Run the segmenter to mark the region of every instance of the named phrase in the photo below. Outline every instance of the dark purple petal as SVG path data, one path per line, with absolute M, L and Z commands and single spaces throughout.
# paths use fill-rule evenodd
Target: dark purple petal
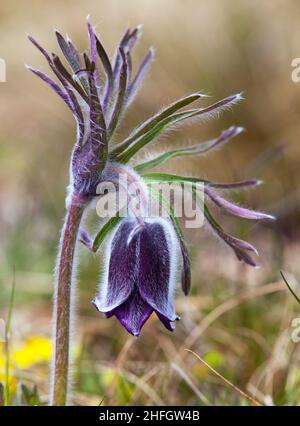
M 175 325 L 166 317 L 158 312 L 156 312 L 157 315 L 160 321 L 162 322 L 166 329 L 172 332 L 175 330 Z M 179 317 L 176 317 L 175 320 L 179 320 Z
M 225 199 L 218 194 L 214 191 L 206 187 L 205 192 L 215 204 L 221 208 L 225 211 L 233 215 L 247 219 L 254 220 L 274 220 L 275 218 L 271 215 L 255 211 L 241 207 L 236 204 Z
M 124 220 L 116 230 L 108 250 L 109 255 L 108 264 L 104 273 L 102 288 L 101 287 L 100 292 L 95 298 L 94 303 L 99 311 L 106 312 L 110 311 L 119 306 L 128 299 L 134 288 L 137 277 L 137 239 L 132 239 L 128 246 L 127 241 L 128 236 L 137 223 L 133 220 Z
M 142 299 L 137 289 L 135 289 L 131 294 L 127 300 L 121 305 L 117 307 L 108 313 L 108 317 L 115 315 L 120 322 L 126 329 L 130 333 L 136 336 L 140 334 L 140 331 L 144 324 L 153 312 L 153 308 L 146 302 Z
M 154 222 L 145 221 L 143 225 L 134 219 L 125 219 L 117 229 L 108 248 L 109 257 L 107 266 L 104 274 L 102 288 L 93 302 L 99 311 L 104 312 L 107 317 L 115 316 L 131 334 L 138 335 L 142 327 L 153 311 L 157 313 L 158 317 L 168 330 L 173 331 L 175 327 L 170 323 L 180 318 L 174 312 L 172 300 L 172 293 L 175 282 L 174 265 L 172 270 L 172 264 L 176 258 L 170 254 L 169 246 L 172 247 L 172 238 L 177 238 L 169 222 L 159 219 Z M 86 240 L 85 235 L 81 238 Z
M 171 274 L 171 267 L 175 265 L 171 265 L 171 255 L 164 228 L 161 223 L 153 222 L 144 227 L 139 236 L 139 260 L 138 283 L 139 291 L 143 299 L 153 307 L 153 309 L 167 317 L 171 321 L 175 320 L 176 316 L 173 305 L 172 296 L 173 286 Z

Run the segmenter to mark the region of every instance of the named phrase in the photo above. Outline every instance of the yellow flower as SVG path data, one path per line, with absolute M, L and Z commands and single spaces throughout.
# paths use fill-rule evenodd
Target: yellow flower
M 9 372 L 8 380 L 9 398 L 10 400 L 15 394 L 17 386 L 17 380 L 14 374 L 15 374 L 16 367 L 21 369 L 30 367 L 36 364 L 45 363 L 50 360 L 52 348 L 51 340 L 47 338 L 39 336 L 29 336 L 22 345 L 17 348 L 12 347 L 9 353 L 9 366 L 8 364 Z M 6 382 L 6 357 L 4 344 L 0 342 L 0 383 L 5 384 Z
M 3 352 L 3 343 L 0 342 L 0 369 L 2 369 L 5 365 L 5 358 Z
M 27 368 L 35 364 L 44 363 L 49 361 L 51 357 L 52 345 L 51 340 L 47 338 L 38 336 L 32 336 L 27 338 L 22 346 L 12 352 L 12 359 L 15 363 L 17 367 L 22 368 Z

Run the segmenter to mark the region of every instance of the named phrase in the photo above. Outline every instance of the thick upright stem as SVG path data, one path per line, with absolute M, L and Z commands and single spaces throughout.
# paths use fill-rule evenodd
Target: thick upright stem
M 85 206 L 85 203 L 79 203 L 73 198 L 71 205 L 68 209 L 64 225 L 62 230 L 56 275 L 56 284 L 54 304 L 55 334 L 55 349 L 53 362 L 52 381 L 52 386 L 51 405 L 60 406 L 66 405 L 68 388 L 70 356 L 70 332 L 71 300 L 72 284 L 75 278 L 74 263 L 74 256 L 77 237 L 79 227 Z

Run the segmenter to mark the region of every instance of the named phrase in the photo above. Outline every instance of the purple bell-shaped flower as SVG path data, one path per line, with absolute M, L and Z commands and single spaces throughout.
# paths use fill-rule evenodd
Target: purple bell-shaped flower
M 99 311 L 104 312 L 107 317 L 116 316 L 123 326 L 133 335 L 138 335 L 144 324 L 154 311 L 167 329 L 173 332 L 174 328 L 173 321 L 179 319 L 175 312 L 173 304 L 173 295 L 176 282 L 176 270 L 178 247 L 177 236 L 172 226 L 167 220 L 160 218 L 153 218 L 145 219 L 143 223 L 139 223 L 136 219 L 126 217 L 116 229 L 107 247 L 107 257 L 103 280 L 99 293 L 93 302 Z

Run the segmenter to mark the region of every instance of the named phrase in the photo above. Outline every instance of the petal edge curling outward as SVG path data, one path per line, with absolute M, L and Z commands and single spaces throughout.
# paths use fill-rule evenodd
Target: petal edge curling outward
M 175 330 L 175 325 L 173 323 L 174 321 L 178 321 L 180 319 L 177 315 L 175 319 L 171 321 L 166 317 L 158 312 L 156 312 L 157 315 L 159 319 L 165 327 L 168 330 L 172 332 Z
M 139 335 L 141 329 L 152 313 L 153 309 L 149 304 L 142 299 L 137 289 L 135 289 L 131 294 L 126 301 L 112 310 L 106 313 L 107 317 L 115 316 L 126 329 L 130 333 L 135 336 Z

